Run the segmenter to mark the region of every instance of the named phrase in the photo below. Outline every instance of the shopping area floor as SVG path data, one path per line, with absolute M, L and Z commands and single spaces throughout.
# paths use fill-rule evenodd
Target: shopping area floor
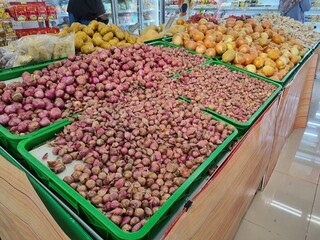
M 257 193 L 242 221 L 236 234 L 233 240 L 320 240 L 320 135 L 320 69 L 318 65 L 317 77 L 314 86 L 307 127 L 304 129 L 295 129 L 286 142 L 279 157 L 278 162 L 268 184 L 264 190 Z

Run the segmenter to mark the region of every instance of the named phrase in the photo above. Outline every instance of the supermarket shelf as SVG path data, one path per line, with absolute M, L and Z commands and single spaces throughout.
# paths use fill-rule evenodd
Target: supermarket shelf
M 119 26 L 130 26 L 135 24 L 137 23 L 131 22 L 127 22 L 129 23 L 123 23 L 117 25 Z
M 155 20 L 143 20 L 143 23 L 150 23 L 155 22 Z
M 120 14 L 133 13 L 138 14 L 138 12 L 139 11 L 130 9 L 128 10 L 119 10 L 118 13 Z
M 263 11 L 268 11 L 273 10 L 277 11 L 278 9 L 278 7 L 276 6 L 268 6 L 260 7 L 262 6 L 258 6 L 256 7 L 247 7 L 246 10 Z M 194 10 L 204 9 L 216 9 L 216 5 L 198 5 L 194 7 Z M 242 12 L 243 8 L 242 7 L 224 6 L 219 10 L 241 10 Z M 170 5 L 165 7 L 166 10 L 176 10 L 178 9 L 178 5 Z

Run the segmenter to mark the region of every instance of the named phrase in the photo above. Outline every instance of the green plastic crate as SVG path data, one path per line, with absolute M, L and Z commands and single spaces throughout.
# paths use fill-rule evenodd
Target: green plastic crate
M 235 71 L 241 72 L 250 76 L 251 77 L 256 78 L 269 83 L 276 86 L 277 87 L 275 91 L 273 93 L 259 108 L 251 117 L 247 122 L 243 123 L 232 119 L 218 113 L 208 108 L 205 109 L 205 111 L 219 118 L 228 123 L 233 125 L 237 128 L 239 132 L 239 136 L 243 136 L 247 131 L 254 123 L 256 120 L 264 111 L 276 97 L 280 92 L 282 90 L 282 86 L 279 84 L 264 78 L 258 75 L 233 66 L 233 65 L 222 63 L 224 62 L 216 61 L 213 60 L 204 64 L 203 65 L 203 66 L 210 65 L 223 65 L 230 69 L 230 70 Z M 188 102 L 192 101 L 192 99 L 190 99 L 186 98 L 182 96 L 179 98 Z
M 123 231 L 91 204 L 50 170 L 42 163 L 29 153 L 30 150 L 44 143 L 48 140 L 53 139 L 55 135 L 63 130 L 63 126 L 57 126 L 47 130 L 33 138 L 27 139 L 21 142 L 17 148 L 26 161 L 27 164 L 35 171 L 38 178 L 55 191 L 76 210 L 80 217 L 93 227 L 97 233 L 98 233 L 106 239 L 120 239 L 124 240 L 147 239 L 153 239 L 155 235 L 159 232 L 166 222 L 185 202 L 189 195 L 207 175 L 207 170 L 211 167 L 215 166 L 221 153 L 227 148 L 229 144 L 236 136 L 238 132 L 237 128 L 196 170 L 159 209 L 146 223 L 138 232 L 127 232 Z
M 1 125 L 0 126 L 0 145 L 10 152 L 13 156 L 17 158 L 21 158 L 21 155 L 17 152 L 17 147 L 20 141 L 31 138 L 46 131 L 52 127 L 63 125 L 64 125 L 69 122 L 67 119 L 62 119 L 60 120 L 55 122 L 47 126 L 33 132 L 29 133 L 25 135 L 16 135 L 12 133 L 6 128 Z
M 0 69 L 0 81 L 3 81 L 13 79 L 21 76 L 23 72 L 25 72 L 26 71 L 31 73 L 32 72 L 36 70 L 39 70 L 43 68 L 48 66 L 48 65 L 58 61 L 66 59 L 67 58 L 61 58 L 63 59 L 59 59 L 47 61 L 42 63 L 16 67 L 4 69 Z
M 52 216 L 62 229 L 67 235 L 71 239 L 77 239 L 90 240 L 92 239 L 88 234 L 55 200 L 50 195 L 34 178 L 34 177 L 29 174 L 25 172 L 30 182 L 40 198 Z M 6 152 L 0 147 L 0 155 L 2 156 L 12 164 L 19 169 L 23 171 L 15 159 Z
M 172 41 L 172 36 L 169 36 L 165 37 L 152 40 L 146 41 L 143 43 L 148 44 L 155 42 L 161 41 L 170 42 Z
M 60 124 L 64 124 L 69 121 L 66 119 L 62 119 L 60 120 L 55 122 L 47 126 L 28 134 L 24 135 L 17 135 L 13 134 L 6 128 L 1 125 L 0 126 L 0 145 L 2 146 L 10 152 L 13 156 L 17 158 L 21 158 L 21 157 L 17 151 L 17 146 L 19 142 L 25 139 L 30 138 L 40 133 L 40 134 L 47 129 L 48 129 L 53 126 L 59 126 Z M 31 73 L 35 71 L 36 70 L 40 70 L 57 61 L 59 60 L 55 60 L 53 61 L 49 61 L 44 63 L 31 65 L 29 66 L 23 66 L 10 69 L 7 69 L 0 72 L 0 81 L 4 81 L 16 78 L 21 76 L 23 72 L 27 71 Z

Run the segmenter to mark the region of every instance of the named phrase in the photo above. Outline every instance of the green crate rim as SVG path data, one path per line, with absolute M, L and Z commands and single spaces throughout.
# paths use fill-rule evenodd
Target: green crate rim
M 0 75 L 1 81 L 8 80 L 21 76 L 22 73 L 26 71 L 30 72 L 31 71 L 32 71 L 46 67 L 50 64 L 54 63 L 58 61 L 66 60 L 66 58 L 59 58 L 61 59 L 57 59 L 44 62 L 36 64 L 21 66 L 11 68 L 1 69 L 0 70 Z
M 42 132 L 42 135 L 37 135 L 37 137 L 26 139 L 19 143 L 18 150 L 20 153 L 31 167 L 40 171 L 48 177 L 49 181 L 58 185 L 60 189 L 64 190 L 66 195 L 76 200 L 78 204 L 78 207 L 82 207 L 88 211 L 93 216 L 97 222 L 92 224 L 101 229 L 103 227 L 107 234 L 110 234 L 117 239 L 123 239 L 132 240 L 144 238 L 152 229 L 156 228 L 156 224 L 162 219 L 169 209 L 175 202 L 191 185 L 210 164 L 212 164 L 220 154 L 238 134 L 238 130 L 236 128 L 230 136 L 220 145 L 213 152 L 195 171 L 174 193 L 144 225 L 138 232 L 124 232 L 90 203 L 82 197 L 73 189 L 59 178 L 50 170 L 27 151 L 34 146 L 37 146 L 43 138 L 49 139 L 54 134 L 63 128 L 67 124 L 63 125 L 53 127 Z M 217 119 L 214 115 L 212 119 Z
M 169 42 L 172 40 L 172 36 L 166 36 L 168 37 L 164 37 L 156 39 L 145 41 L 144 44 L 150 44 L 151 43 L 160 41 Z
M 237 121 L 225 116 L 218 113 L 208 108 L 205 109 L 206 112 L 210 113 L 235 126 L 239 130 L 243 130 L 249 128 L 267 107 L 276 97 L 280 92 L 282 90 L 282 86 L 280 84 L 267 79 L 265 79 L 260 76 L 250 72 L 248 72 L 240 68 L 234 67 L 233 65 L 227 64 L 224 63 L 220 61 L 213 60 L 203 64 L 203 66 L 212 65 L 223 65 L 233 71 L 241 72 L 250 76 L 251 77 L 264 81 L 276 86 L 277 88 L 269 97 L 257 110 L 250 118 L 247 122 L 243 123 Z M 189 99 L 185 97 L 181 96 L 180 98 L 186 101 L 192 101 L 192 99 Z
M 54 122 L 47 126 L 41 128 L 33 132 L 29 133 L 25 135 L 16 135 L 12 133 L 6 128 L 1 125 L 0 126 L 0 136 L 5 138 L 7 140 L 15 140 L 15 141 L 33 137 L 46 131 L 52 127 L 59 126 L 62 124 L 68 123 L 70 121 L 66 118 L 64 118 Z

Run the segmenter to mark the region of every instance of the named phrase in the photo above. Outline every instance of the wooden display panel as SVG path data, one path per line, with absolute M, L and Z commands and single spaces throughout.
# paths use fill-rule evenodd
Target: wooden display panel
M 318 60 L 317 62 L 318 57 L 315 53 L 309 60 L 309 67 L 302 92 L 299 103 L 298 110 L 295 120 L 294 129 L 299 128 L 305 128 L 307 125 L 308 116 L 309 112 L 309 108 L 311 100 L 312 95 L 313 85 L 316 75 L 317 65 Z
M 10 239 L 30 239 L 34 240 L 53 239 L 60 239 L 62 240 L 69 239 L 67 236 L 57 224 L 43 204 L 24 173 L 16 168 L 1 156 L 0 157 L 0 167 L 1 171 L 0 182 L 0 236 L 1 240 Z
M 313 54 L 305 63 L 299 70 L 294 77 L 291 83 L 285 88 L 280 101 L 276 122 L 276 127 L 275 136 L 272 153 L 269 165 L 267 170 L 263 187 L 266 186 L 277 163 L 278 158 L 287 138 L 289 137 L 295 127 L 305 127 L 307 120 L 312 91 L 313 82 L 315 77 L 315 71 L 317 64 L 317 55 Z
M 263 177 L 267 168 L 272 149 L 273 138 L 279 98 L 277 98 L 268 109 L 263 116 L 261 116 L 257 122 L 231 155 L 220 169 L 215 178 L 207 184 L 200 194 L 197 195 L 191 208 L 186 212 L 182 214 L 180 218 L 169 232 L 165 239 L 198 239 L 232 239 L 245 212 L 252 200 L 261 180 Z

